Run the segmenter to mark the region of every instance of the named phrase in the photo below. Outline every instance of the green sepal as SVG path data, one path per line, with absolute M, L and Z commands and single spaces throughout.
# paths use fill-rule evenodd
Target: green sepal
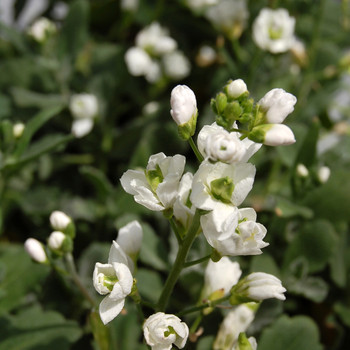
M 213 210 L 209 210 L 197 209 L 200 216 L 208 214 Z
M 145 170 L 145 175 L 148 182 L 151 187 L 152 191 L 155 192 L 159 184 L 159 183 L 163 182 L 164 178 L 160 167 L 157 163 L 156 165 L 156 169 L 152 170 L 149 170 L 147 173 Z
M 216 114 L 222 114 L 224 111 L 226 107 L 227 103 L 227 96 L 223 93 L 219 93 L 216 97 L 216 109 L 218 113 Z
M 253 349 L 249 341 L 244 332 L 242 332 L 239 334 L 238 341 L 238 349 L 241 350 L 253 350 Z
M 253 117 L 251 113 L 243 113 L 241 117 L 237 120 L 242 124 L 247 123 L 251 121 Z
M 220 253 L 215 249 L 213 249 L 211 255 L 211 259 L 213 262 L 217 262 L 220 261 L 220 260 L 222 257 Z
M 173 217 L 173 208 L 167 208 L 168 209 L 164 209 L 162 212 L 164 217 L 169 220 Z
M 61 231 L 65 234 L 65 235 L 70 237 L 70 238 L 74 239 L 76 234 L 76 233 L 75 225 L 71 218 L 71 221 L 64 230 Z
M 243 109 L 244 113 L 248 113 L 252 112 L 254 104 L 254 100 L 252 99 L 246 99 L 241 102 L 241 106 Z
M 242 304 L 247 303 L 254 301 L 253 299 L 243 296 L 239 294 L 232 293 L 230 297 L 229 302 L 233 306 Z
M 214 198 L 221 201 L 225 203 L 231 203 L 231 198 L 235 187 L 232 179 L 226 176 L 226 177 L 221 178 L 213 180 L 210 184 L 211 188 L 211 193 Z
M 60 250 L 64 253 L 71 253 L 73 251 L 74 243 L 73 245 L 73 240 L 70 236 L 66 235 L 66 236 L 62 243 Z
M 222 116 L 217 115 L 216 117 L 216 121 L 217 125 L 221 126 L 225 129 L 227 130 L 229 126 L 229 124 L 227 120 Z
M 243 111 L 242 106 L 241 108 L 240 104 L 236 101 L 228 103 L 227 103 L 226 107 L 224 111 L 224 115 L 227 120 L 236 120 L 242 115 Z
M 219 114 L 216 106 L 216 101 L 215 99 L 211 99 L 210 104 L 211 107 L 215 115 L 216 113 L 216 115 Z
M 254 127 L 252 130 L 248 135 L 248 138 L 253 141 L 257 143 L 264 143 L 265 139 L 266 132 L 271 129 L 274 124 L 264 124 Z
M 194 134 L 196 129 L 196 125 L 197 121 L 198 111 L 196 111 L 196 112 L 192 117 L 189 122 L 185 123 L 181 125 L 178 125 L 178 133 L 180 138 L 185 141 L 189 140 Z

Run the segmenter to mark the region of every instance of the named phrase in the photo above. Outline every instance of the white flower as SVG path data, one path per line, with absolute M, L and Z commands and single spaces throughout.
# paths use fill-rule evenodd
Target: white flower
M 206 146 L 206 141 L 209 136 L 219 131 L 225 130 L 224 128 L 218 125 L 215 122 L 211 125 L 205 125 L 201 130 L 198 135 L 197 142 L 198 149 L 205 159 L 208 155 L 205 150 Z M 247 162 L 251 156 L 257 152 L 261 148 L 262 144 L 256 143 L 246 138 L 240 142 L 245 146 L 246 150 L 245 154 L 241 160 L 241 162 Z M 241 136 L 240 133 L 231 133 L 237 135 L 237 137 Z M 238 127 L 235 123 L 232 127 Z
M 296 168 L 296 173 L 301 177 L 307 177 L 309 175 L 309 171 L 308 170 L 305 166 L 304 164 L 299 163 Z
M 254 319 L 255 313 L 253 310 L 254 307 L 250 307 L 249 304 L 242 304 L 232 311 L 228 313 L 221 324 L 216 338 L 213 345 L 213 350 L 232 350 L 232 348 L 237 341 L 240 333 L 245 332 Z
M 155 101 L 150 101 L 152 102 L 149 102 L 144 106 L 142 110 L 143 114 L 147 115 L 151 115 L 157 113 L 159 111 L 160 107 L 160 106 L 159 102 Z
M 204 46 L 201 46 L 198 53 L 196 57 L 196 62 L 198 66 L 203 67 L 209 66 L 210 64 L 214 63 L 217 58 L 217 54 L 215 50 L 210 46 L 206 45 L 202 45 Z
M 214 262 L 210 260 L 206 268 L 204 278 L 204 286 L 202 296 L 202 298 L 208 298 L 215 292 L 220 290 L 221 292 L 220 298 L 228 294 L 232 286 L 236 285 L 242 273 L 238 262 L 232 262 L 228 257 L 222 257 L 218 262 Z
M 144 51 L 144 49 L 137 47 L 131 47 L 126 52 L 124 57 L 129 73 L 134 76 L 139 76 L 146 75 L 149 71 L 151 68 L 152 64 L 152 60 L 148 53 Z
M 175 344 L 181 350 L 185 345 L 189 334 L 189 330 L 187 325 L 174 315 L 168 314 L 164 314 L 163 312 L 159 312 L 152 315 L 147 319 L 143 325 L 144 336 L 146 341 L 148 345 L 152 347 L 152 350 L 168 350 L 172 349 L 172 344 Z
M 213 164 L 206 160 L 201 163 L 201 164 L 193 179 L 193 186 L 191 196 L 191 201 L 197 208 L 205 210 L 216 210 L 214 209 L 225 211 L 225 207 L 240 205 L 247 196 L 253 185 L 255 173 L 255 168 L 252 164 L 248 163 L 224 164 L 226 163 L 218 162 Z
M 166 157 L 163 153 L 159 153 L 150 157 L 147 167 L 145 172 L 130 170 L 124 173 L 120 180 L 123 188 L 128 193 L 134 195 L 135 201 L 151 210 L 157 211 L 161 211 L 172 207 L 177 197 L 181 177 L 183 173 L 185 164 L 185 157 L 181 155 L 176 155 L 172 157 Z
M 121 3 L 121 8 L 128 11 L 135 12 L 137 9 L 139 5 L 139 0 L 122 0 Z
M 236 79 L 228 84 L 227 87 L 227 95 L 231 98 L 236 99 L 244 93 L 248 91 L 247 89 L 247 85 L 245 83 L 242 79 Z
M 267 50 L 273 53 L 280 53 L 288 51 L 294 44 L 296 39 L 294 35 L 295 18 L 290 16 L 287 10 L 281 8 L 276 10 L 267 8 L 263 8 L 253 23 L 253 39 L 257 46 L 263 50 Z
M 41 17 L 34 22 L 30 28 L 28 28 L 28 34 L 34 39 L 38 42 L 43 42 L 52 34 L 56 32 L 56 26 L 53 22 L 48 19 L 44 17 Z
M 268 92 L 259 102 L 260 109 L 258 110 L 265 113 L 266 123 L 271 124 L 281 124 L 288 115 L 294 111 L 294 105 L 296 104 L 297 100 L 295 96 L 287 92 L 282 89 L 276 88 Z
M 26 251 L 34 261 L 41 263 L 43 263 L 47 261 L 47 257 L 44 249 L 42 243 L 41 243 L 37 240 L 33 238 L 30 238 L 25 241 L 24 246 L 24 247 Z
M 265 138 L 263 143 L 266 145 L 273 146 L 286 145 L 290 145 L 296 142 L 294 134 L 291 129 L 287 126 L 282 124 L 272 124 L 272 126 L 270 129 L 266 131 Z
M 90 133 L 93 128 L 94 123 L 92 119 L 79 119 L 73 121 L 71 131 L 73 135 L 77 138 L 81 138 L 85 136 Z
M 162 75 L 161 67 L 159 62 L 155 60 L 152 60 L 148 70 L 145 74 L 145 77 L 148 82 L 153 83 L 157 82 L 161 77 Z
M 205 13 L 205 17 L 215 25 L 225 31 L 229 37 L 238 38 L 241 34 L 247 23 L 247 19 L 249 18 L 249 13 L 247 9 L 247 0 L 220 0 L 217 5 L 209 7 Z
M 326 166 L 322 166 L 318 171 L 318 178 L 321 183 L 326 183 L 328 180 L 330 176 L 331 172 L 330 168 Z
M 138 33 L 135 40 L 138 47 L 142 48 L 146 51 L 159 56 L 173 51 L 177 48 L 177 44 L 175 40 L 171 38 L 168 34 L 168 30 L 160 26 L 159 22 L 153 22 L 152 24 L 146 27 Z
M 102 322 L 106 324 L 113 320 L 121 311 L 124 306 L 126 296 L 130 294 L 133 286 L 133 278 L 130 270 L 128 266 L 128 261 L 126 255 L 117 243 L 114 240 L 109 254 L 108 264 L 96 263 L 93 275 L 93 284 L 97 292 L 102 295 L 107 295 L 100 304 L 99 308 L 99 312 Z
M 57 20 L 63 20 L 67 15 L 69 11 L 69 7 L 68 4 L 62 1 L 60 1 L 55 3 L 51 12 L 52 17 Z
M 138 221 L 134 220 L 119 230 L 117 239 L 116 241 L 125 253 L 133 259 L 136 258 L 141 248 L 142 241 L 143 237 L 143 233 L 141 225 Z
M 97 115 L 98 111 L 98 103 L 97 99 L 95 95 L 84 93 L 76 94 L 72 95 L 70 100 L 69 107 L 72 114 L 75 119 L 93 119 Z
M 181 179 L 177 197 L 173 207 L 174 213 L 174 217 L 176 218 L 177 222 L 181 224 L 183 230 L 186 232 L 191 225 L 195 210 L 195 207 L 191 204 L 190 199 L 190 195 L 192 187 L 193 175 L 189 173 L 184 174 Z
M 217 4 L 219 0 L 186 0 L 186 3 L 188 7 L 194 10 L 201 10 L 204 8 Z
M 253 208 L 238 209 L 234 206 L 231 211 L 215 210 L 201 217 L 201 226 L 203 230 L 203 233 L 210 245 L 222 256 L 258 255 L 262 253 L 260 250 L 269 244 L 262 241 L 267 231 L 265 227 L 259 223 L 256 223 L 256 214 Z
M 188 76 L 190 72 L 191 66 L 190 62 L 184 54 L 184 53 L 178 50 L 173 52 L 167 53 L 163 56 L 163 63 L 165 75 L 175 80 L 180 80 Z
M 59 250 L 62 246 L 63 241 L 65 240 L 66 236 L 65 234 L 59 231 L 55 231 L 51 233 L 48 239 L 48 246 L 53 250 Z
M 280 300 L 285 300 L 284 292 L 286 292 L 286 289 L 282 285 L 280 280 L 273 275 L 260 272 L 256 273 L 253 273 L 247 276 L 231 289 L 232 296 L 239 295 L 240 297 L 244 297 L 256 302 L 270 298 L 276 298 Z
M 71 219 L 64 213 L 60 211 L 55 211 L 51 213 L 50 218 L 50 223 L 52 228 L 57 231 L 61 231 L 65 230 L 70 223 L 71 223 Z
M 184 85 L 178 85 L 171 91 L 171 100 L 170 98 L 171 109 L 170 113 L 172 117 L 177 124 L 178 125 L 182 125 L 187 123 L 191 120 L 193 116 L 197 114 L 197 106 L 196 97 L 194 93 L 188 86 Z
M 206 140 L 205 152 L 212 161 L 221 161 L 227 163 L 235 163 L 241 161 L 245 155 L 246 149 L 243 143 L 235 132 L 230 133 L 225 130 L 218 130 L 217 132 L 209 135 Z
M 15 138 L 17 138 L 21 137 L 25 128 L 25 125 L 22 123 L 16 123 L 13 127 L 13 134 Z

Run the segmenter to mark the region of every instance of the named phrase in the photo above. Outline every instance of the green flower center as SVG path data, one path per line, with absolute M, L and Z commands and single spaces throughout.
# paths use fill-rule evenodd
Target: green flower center
M 145 175 L 148 182 L 151 187 L 152 191 L 155 192 L 158 186 L 164 179 L 162 172 L 159 165 L 157 163 L 156 165 L 156 169 L 148 171 L 147 173 L 145 170 Z
M 231 199 L 234 188 L 235 187 L 232 179 L 226 176 L 226 177 L 221 178 L 211 181 L 210 185 L 211 189 L 211 193 L 214 198 L 221 201 L 225 203 L 231 203 Z
M 110 291 L 112 291 L 114 286 L 119 280 L 116 276 L 105 276 L 104 278 L 103 285 Z

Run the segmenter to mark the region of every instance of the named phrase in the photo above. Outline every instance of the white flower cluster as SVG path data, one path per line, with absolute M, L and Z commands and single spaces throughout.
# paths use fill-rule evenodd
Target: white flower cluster
M 134 47 L 129 48 L 125 54 L 125 61 L 130 74 L 134 76 L 145 76 L 148 82 L 153 83 L 159 81 L 162 77 L 163 73 L 168 77 L 175 80 L 181 80 L 189 74 L 191 66 L 189 61 L 181 51 L 177 49 L 177 42 L 169 36 L 167 29 L 162 27 L 158 22 L 154 22 L 146 27 L 137 34 Z

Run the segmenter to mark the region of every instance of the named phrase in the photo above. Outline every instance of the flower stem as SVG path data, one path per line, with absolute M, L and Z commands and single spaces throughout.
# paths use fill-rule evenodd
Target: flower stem
M 220 304 L 223 302 L 228 301 L 231 296 L 230 294 L 224 297 L 213 301 L 209 301 L 201 305 L 186 309 L 176 314 L 178 317 L 191 313 L 195 312 L 200 311 L 209 307 L 215 307 L 215 306 Z
M 196 156 L 200 163 L 201 162 L 204 160 L 204 159 L 200 152 L 199 151 L 192 138 L 192 137 L 188 140 L 190 144 L 190 145 Z
M 206 261 L 210 259 L 211 255 L 211 254 L 208 255 L 203 257 L 199 259 L 193 261 L 187 262 L 184 264 L 184 268 L 185 268 L 195 265 L 199 264 Z
M 146 301 L 142 299 L 141 298 L 140 303 L 146 306 L 147 307 L 154 309 L 156 308 L 156 304 Z
M 194 216 L 192 224 L 184 239 L 182 243 L 179 247 L 178 253 L 172 269 L 167 279 L 162 292 L 158 301 L 156 309 L 159 311 L 164 311 L 166 307 L 169 298 L 178 279 L 181 272 L 184 267 L 185 263 L 188 253 L 197 234 L 198 229 L 200 225 L 200 215 L 198 209 L 197 209 Z
M 192 325 L 189 331 L 190 333 L 194 333 L 198 330 L 197 329 L 203 318 L 203 313 L 200 313 L 197 317 L 193 324 Z
M 176 223 L 174 217 L 170 218 L 172 219 L 169 219 L 170 224 L 173 231 L 174 232 L 179 245 L 183 244 L 182 243 L 182 238 L 179 231 Z
M 81 281 L 79 276 L 77 273 L 73 257 L 71 253 L 67 253 L 65 256 L 65 260 L 67 268 L 73 280 L 79 289 L 86 299 L 90 302 L 92 306 L 96 306 L 95 300 L 92 297 L 86 289 L 82 282 Z

